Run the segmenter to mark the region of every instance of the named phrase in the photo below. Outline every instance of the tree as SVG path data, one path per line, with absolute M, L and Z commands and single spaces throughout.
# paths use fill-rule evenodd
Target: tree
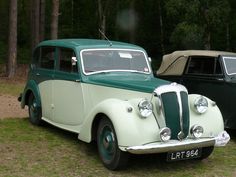
M 57 39 L 58 37 L 58 24 L 59 8 L 59 2 L 60 4 L 59 0 L 52 0 L 52 7 L 51 22 L 51 39 Z
M 40 40 L 39 30 L 40 22 L 39 18 L 40 14 L 40 0 L 31 0 L 31 50 L 33 51 L 34 48 Z
M 45 0 L 40 0 L 40 17 L 39 21 L 40 20 L 39 35 L 39 39 L 40 41 L 44 40 L 45 36 Z
M 165 5 L 166 11 L 169 18 L 169 22 L 174 24 L 174 30 L 173 30 L 170 38 L 172 43 L 179 48 L 183 48 L 187 49 L 194 48 L 200 49 L 199 48 L 209 49 L 208 50 L 212 49 L 212 45 L 214 40 L 221 40 L 221 42 L 216 42 L 214 48 L 222 48 L 219 46 L 227 40 L 227 35 L 220 35 L 214 36 L 214 34 L 223 33 L 227 34 L 227 23 L 229 20 L 230 7 L 228 1 L 222 0 L 216 0 L 218 1 L 210 0 L 197 0 L 193 1 L 183 0 L 166 0 Z M 181 41 L 175 40 L 173 39 L 181 39 Z M 182 40 L 182 44 L 186 46 L 180 45 Z M 187 40 L 190 43 L 186 43 Z
M 17 63 L 17 0 L 10 0 L 9 19 L 9 30 L 8 47 L 9 45 L 8 54 L 7 71 L 7 77 L 11 78 L 15 75 L 16 71 Z
M 99 28 L 101 31 L 104 35 L 103 35 L 99 33 L 99 37 L 100 35 L 101 39 L 105 39 L 106 31 L 106 17 L 109 13 L 109 10 L 108 10 L 111 4 L 111 1 L 109 0 L 105 0 L 103 1 L 101 0 L 96 1 L 98 2 L 98 8 L 99 24 Z

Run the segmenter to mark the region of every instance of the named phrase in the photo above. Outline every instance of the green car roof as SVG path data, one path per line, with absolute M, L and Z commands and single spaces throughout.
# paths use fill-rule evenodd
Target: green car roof
M 108 48 L 106 47 L 113 48 L 121 48 L 138 49 L 143 50 L 143 48 L 139 47 L 139 46 L 123 42 L 112 41 L 95 39 L 58 39 L 56 40 L 50 40 L 44 41 L 38 44 L 38 46 L 56 46 L 65 47 L 76 48 L 78 47 L 82 49 L 85 48 Z

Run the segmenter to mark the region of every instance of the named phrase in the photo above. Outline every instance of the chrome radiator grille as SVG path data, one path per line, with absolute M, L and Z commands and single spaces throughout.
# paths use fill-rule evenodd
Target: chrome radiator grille
M 171 135 L 171 139 L 183 139 L 188 135 L 189 127 L 189 111 L 188 98 L 188 94 L 187 90 L 184 86 L 176 84 L 177 83 L 171 83 L 173 84 L 161 86 L 156 89 L 155 88 L 156 99 L 160 99 L 157 102 L 158 109 L 160 113 L 160 115 L 164 116 L 166 127 L 170 128 L 172 133 Z

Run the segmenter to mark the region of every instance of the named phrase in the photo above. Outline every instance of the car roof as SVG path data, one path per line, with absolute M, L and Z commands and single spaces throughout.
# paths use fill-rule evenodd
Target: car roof
M 157 71 L 157 75 L 182 75 L 185 66 L 188 58 L 190 56 L 202 56 L 217 57 L 220 55 L 236 55 L 236 53 L 229 52 L 223 51 L 204 50 L 184 50 L 182 51 L 176 51 L 174 52 L 163 56 L 161 65 Z
M 123 42 L 113 41 L 104 40 L 94 39 L 58 39 L 54 40 L 49 40 L 43 41 L 38 44 L 38 46 L 52 46 L 69 47 L 76 48 L 78 47 L 82 49 L 85 48 L 108 48 L 106 47 L 115 48 L 125 48 L 138 49 L 142 49 L 142 48 L 136 45 L 131 44 Z

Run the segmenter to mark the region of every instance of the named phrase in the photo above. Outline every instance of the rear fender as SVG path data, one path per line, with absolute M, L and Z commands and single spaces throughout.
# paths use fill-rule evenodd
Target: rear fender
M 21 107 L 24 108 L 26 104 L 27 105 L 28 105 L 28 101 L 30 94 L 33 94 L 35 96 L 37 105 L 41 105 L 41 100 L 40 95 L 39 88 L 36 82 L 32 80 L 29 80 L 26 85 L 24 91 L 22 95 L 21 103 Z

